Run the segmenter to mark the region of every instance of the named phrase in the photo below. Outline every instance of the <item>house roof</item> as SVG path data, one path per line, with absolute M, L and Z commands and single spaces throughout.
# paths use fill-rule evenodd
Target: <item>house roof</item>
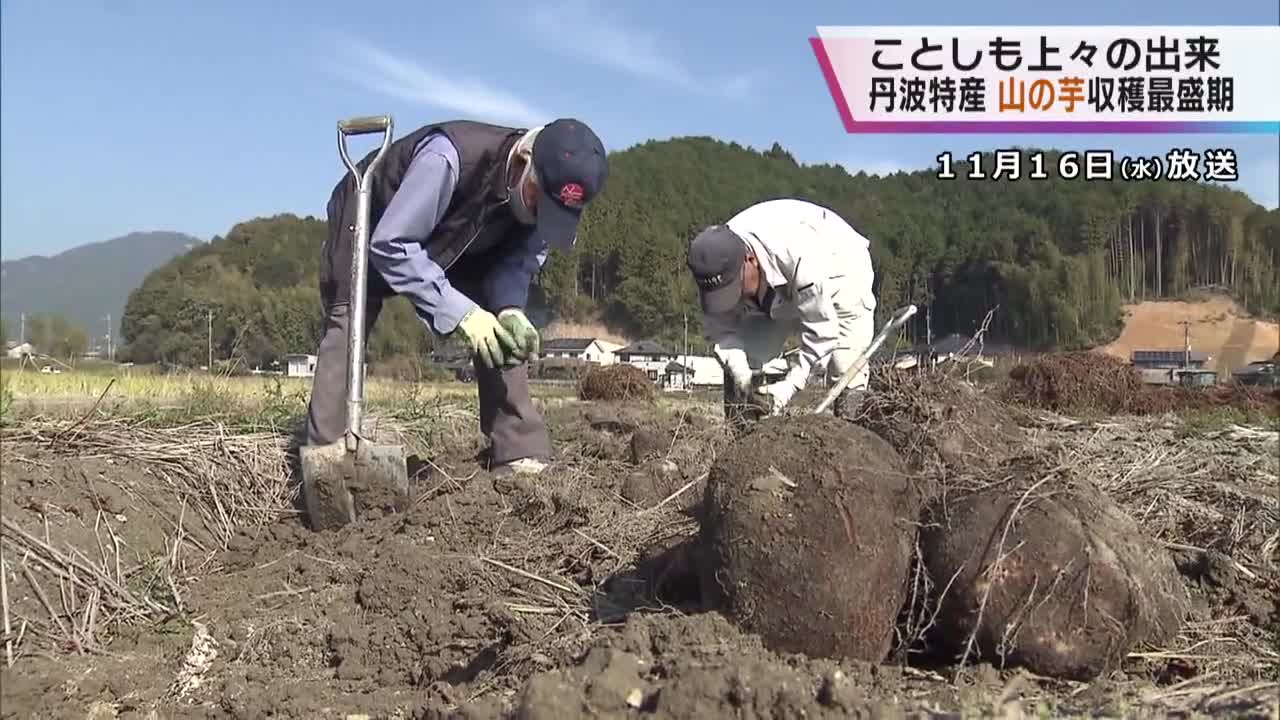
M 638 341 L 616 351 L 615 354 L 620 355 L 632 354 L 661 355 L 676 355 L 655 342 L 649 341 Z
M 582 351 L 589 347 L 597 339 L 593 338 L 557 338 L 544 342 L 542 346 L 543 350 L 555 350 Z
M 1188 354 L 1185 350 L 1155 349 L 1134 350 L 1131 355 L 1131 362 L 1163 362 L 1177 364 L 1181 364 L 1185 358 L 1192 362 L 1206 362 L 1209 358 L 1207 353 L 1200 351 L 1190 351 Z

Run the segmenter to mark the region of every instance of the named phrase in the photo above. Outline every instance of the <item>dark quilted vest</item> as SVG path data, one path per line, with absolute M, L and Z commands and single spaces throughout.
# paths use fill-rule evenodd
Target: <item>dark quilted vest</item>
M 426 125 L 392 142 L 373 177 L 370 228 L 375 228 L 406 173 L 417 145 L 433 132 L 442 132 L 454 143 L 459 155 L 458 180 L 449 206 L 431 235 L 422 243 L 433 261 L 446 270 L 464 256 L 480 255 L 530 230 L 517 222 L 509 209 L 505 174 L 507 157 L 512 146 L 525 130 L 461 120 Z M 328 206 L 329 233 L 321 275 L 321 293 L 327 302 L 346 302 L 350 293 L 350 274 L 357 200 L 355 180 L 348 172 L 333 190 Z M 368 290 L 371 295 L 386 297 L 393 292 L 371 266 L 367 276 Z M 376 153 L 374 149 L 356 165 L 362 173 Z

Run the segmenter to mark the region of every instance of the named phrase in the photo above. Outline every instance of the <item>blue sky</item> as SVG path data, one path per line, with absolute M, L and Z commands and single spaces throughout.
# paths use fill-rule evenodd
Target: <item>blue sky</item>
M 206 239 L 247 218 L 286 211 L 319 216 L 342 169 L 335 145 L 334 121 L 344 116 L 390 112 L 402 133 L 434 119 L 469 117 L 521 124 L 567 115 L 588 120 L 612 150 L 644 140 L 690 134 L 711 135 L 761 148 L 778 140 L 803 162 L 841 162 L 856 173 L 928 167 L 944 148 L 959 154 L 1017 144 L 1162 154 L 1172 147 L 1235 147 L 1241 159 L 1241 188 L 1267 207 L 1277 206 L 1280 140 L 1267 136 L 849 136 L 844 131 L 807 42 L 817 25 L 966 24 L 1277 24 L 1280 16 L 1276 0 L 1129 0 L 1079 0 L 1070 3 L 922 0 L 908 3 L 826 2 L 707 2 L 572 0 L 490 1 L 458 4 L 386 0 L 358 13 L 350 0 L 181 2 L 138 0 L 0 0 L 0 188 L 0 254 L 7 259 L 54 252 L 138 230 L 177 230 Z

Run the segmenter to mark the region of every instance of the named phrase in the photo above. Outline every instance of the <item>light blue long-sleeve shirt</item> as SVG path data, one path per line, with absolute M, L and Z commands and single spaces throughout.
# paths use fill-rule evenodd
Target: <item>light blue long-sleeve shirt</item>
M 532 233 L 528 233 L 490 268 L 484 279 L 485 298 L 472 299 L 453 287 L 442 268 L 430 258 L 423 244 L 440 221 L 448 208 L 457 184 L 459 161 L 457 149 L 445 135 L 436 133 L 421 141 L 398 188 L 373 231 L 370 240 L 370 264 L 381 274 L 393 291 L 408 298 L 420 319 L 432 330 L 443 335 L 452 332 L 465 314 L 481 302 L 494 311 L 507 307 L 525 307 L 532 278 L 547 258 L 547 247 L 533 247 Z

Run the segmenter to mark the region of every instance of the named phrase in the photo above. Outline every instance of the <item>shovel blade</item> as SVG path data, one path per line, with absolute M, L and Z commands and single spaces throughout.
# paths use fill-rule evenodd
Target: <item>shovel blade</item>
M 336 528 L 365 518 L 376 517 L 406 510 L 410 502 L 410 487 L 403 445 L 376 445 L 360 440 L 354 453 L 348 451 L 344 439 L 327 445 L 301 447 L 300 452 L 304 501 L 312 530 L 322 530 Z

